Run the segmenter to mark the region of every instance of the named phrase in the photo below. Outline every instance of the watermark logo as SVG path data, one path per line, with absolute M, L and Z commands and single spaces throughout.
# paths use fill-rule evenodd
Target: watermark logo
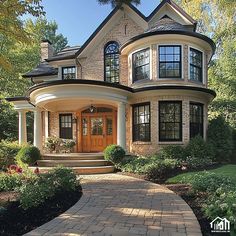
M 211 232 L 220 233 L 226 233 L 230 232 L 230 221 L 229 221 L 225 218 L 221 219 L 223 218 L 218 217 L 214 219 L 210 224 L 211 228 Z

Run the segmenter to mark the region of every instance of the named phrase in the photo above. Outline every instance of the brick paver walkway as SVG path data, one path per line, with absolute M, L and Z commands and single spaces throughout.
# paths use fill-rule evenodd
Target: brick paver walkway
M 83 176 L 82 184 L 83 190 L 83 196 L 75 205 L 63 214 L 26 235 L 28 236 L 45 235 L 95 235 L 103 236 L 115 235 L 126 236 L 142 235 L 165 236 L 169 235 L 178 236 L 201 236 L 200 227 L 197 220 L 190 207 L 178 196 L 166 188 L 162 186 L 138 179 L 126 176 L 115 174 L 102 175 Z

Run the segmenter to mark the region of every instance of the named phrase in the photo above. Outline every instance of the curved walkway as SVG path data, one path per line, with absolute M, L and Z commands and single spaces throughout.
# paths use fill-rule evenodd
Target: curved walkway
M 190 207 L 177 195 L 163 186 L 155 184 L 142 180 L 126 176 L 115 174 L 102 175 L 83 176 L 82 179 L 83 196 L 76 204 L 67 211 L 58 217 L 25 235 L 27 236 L 46 235 L 70 235 L 74 236 L 79 235 L 91 235 L 108 236 L 113 235 L 126 236 L 142 235 L 165 236 L 169 235 L 178 236 L 202 236 L 198 222 Z

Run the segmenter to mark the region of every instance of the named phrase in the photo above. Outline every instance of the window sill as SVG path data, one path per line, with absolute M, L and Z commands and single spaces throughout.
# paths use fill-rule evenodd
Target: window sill
M 136 141 L 131 143 L 134 145 L 151 145 L 152 143 L 153 142 L 147 141 L 148 142 L 140 141 Z
M 157 80 L 173 80 L 184 81 L 184 78 L 174 78 L 176 77 L 162 78 L 158 77 Z
M 161 145 L 184 145 L 183 141 L 158 141 L 158 144 Z

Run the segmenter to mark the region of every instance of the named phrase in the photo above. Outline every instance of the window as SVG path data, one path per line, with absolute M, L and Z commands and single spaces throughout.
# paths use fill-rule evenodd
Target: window
M 164 102 L 159 102 L 159 140 L 162 141 L 182 141 L 182 102 L 178 101 L 162 101 Z
M 60 133 L 60 138 L 66 139 L 70 139 L 74 138 L 72 136 L 72 114 L 60 114 L 59 117 Z
M 197 103 L 190 103 L 190 138 L 192 138 L 198 135 L 202 136 L 203 138 L 203 104 Z
M 159 78 L 181 78 L 181 46 L 159 46 Z
M 133 54 L 132 58 L 133 64 L 133 82 L 138 81 L 144 79 L 150 79 L 150 52 L 149 48 L 142 50 Z
M 74 79 L 76 78 L 76 69 L 73 65 L 73 67 L 63 67 L 62 70 L 62 78 L 63 80 Z
M 146 104 L 142 104 L 134 105 L 133 108 L 133 141 L 150 141 L 150 103 L 144 103 Z
M 119 44 L 116 42 L 110 42 L 105 46 L 104 51 L 104 64 L 105 70 L 104 68 L 105 76 L 105 81 L 113 83 L 119 83 Z
M 190 49 L 190 80 L 202 82 L 202 52 L 199 51 L 195 49 L 191 48 Z

